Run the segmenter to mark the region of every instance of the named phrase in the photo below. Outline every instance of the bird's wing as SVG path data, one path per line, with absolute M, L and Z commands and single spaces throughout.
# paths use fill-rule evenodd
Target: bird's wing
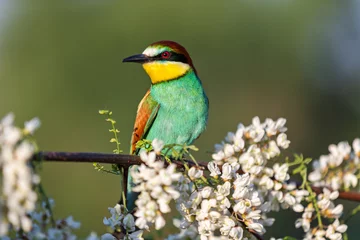
M 134 154 L 136 151 L 136 143 L 144 137 L 147 133 L 156 117 L 158 110 L 160 106 L 152 97 L 150 94 L 150 90 L 148 90 L 143 98 L 139 104 L 136 118 L 132 135 L 131 144 L 131 154 Z

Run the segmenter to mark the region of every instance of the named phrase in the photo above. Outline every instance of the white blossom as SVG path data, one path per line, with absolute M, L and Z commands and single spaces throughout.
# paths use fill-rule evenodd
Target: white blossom
M 316 170 L 312 172 L 308 175 L 308 179 L 312 182 L 319 182 L 317 181 L 321 180 L 322 176 L 321 172 Z
M 108 208 L 111 215 L 109 219 L 105 217 L 103 221 L 104 225 L 108 226 L 113 230 L 115 230 L 119 228 L 121 229 L 125 229 L 125 235 L 124 239 L 133 240 L 143 240 L 142 236 L 143 232 L 142 230 L 135 231 L 136 229 L 135 227 L 134 216 L 128 212 L 125 207 L 119 204 L 117 204 L 112 208 Z M 103 235 L 102 234 L 101 239 L 116 239 L 111 234 L 107 233 Z
M 251 229 L 257 232 L 258 233 L 262 234 L 265 233 L 265 230 L 262 224 L 258 223 L 251 223 L 248 225 L 249 229 Z
M 210 171 L 210 176 L 215 177 L 221 174 L 221 172 L 218 166 L 215 161 L 210 161 L 207 166 L 209 171 Z
M 314 161 L 313 166 L 313 170 L 308 177 L 310 181 L 312 181 L 315 186 L 320 187 L 326 187 L 334 189 L 334 190 L 355 188 L 358 184 L 358 178 L 357 178 L 359 159 L 360 139 L 358 138 L 352 142 L 353 152 L 348 142 L 341 142 L 336 145 L 332 143 L 329 147 L 329 154 L 320 156 L 319 160 Z
M 188 172 L 188 175 L 192 180 L 200 178 L 203 176 L 203 171 L 195 167 L 191 167 Z
M 155 152 L 156 153 L 160 153 L 164 146 L 164 142 L 161 140 L 155 138 L 152 142 L 152 146 Z
M 31 134 L 34 134 L 35 130 L 39 128 L 41 124 L 41 122 L 38 118 L 34 118 L 29 121 L 25 122 L 25 128 L 24 130 Z
M 248 131 L 249 135 L 253 140 L 255 142 L 260 142 L 264 136 L 265 135 L 265 131 L 262 125 L 261 125 L 259 117 L 254 117 L 252 121 L 252 125 L 249 127 Z
M 127 231 L 131 232 L 135 231 L 135 225 L 134 218 L 132 214 L 128 214 L 124 217 L 123 221 L 123 225 L 124 227 Z
M 353 188 L 357 186 L 358 182 L 358 178 L 353 173 L 347 172 L 346 174 L 345 172 L 343 179 L 344 183 L 344 187 L 347 189 L 351 187 L 353 187 Z
M 171 211 L 169 204 L 170 204 L 171 200 L 179 198 L 180 194 L 172 183 L 176 183 L 181 179 L 182 174 L 176 172 L 176 164 L 171 164 L 166 167 L 162 161 L 156 161 L 156 153 L 153 151 L 149 153 L 142 151 L 139 156 L 145 164 L 141 164 L 138 169 L 132 169 L 130 172 L 136 185 L 132 190 L 136 192 L 140 192 L 140 194 L 135 202 L 137 209 L 134 214 L 137 218 L 135 221 L 135 225 L 141 229 L 148 229 L 153 224 L 155 225 L 155 229 L 160 229 L 165 225 L 165 221 L 163 214 Z M 189 170 L 189 176 L 196 178 L 201 176 L 202 174 L 201 170 L 193 168 Z M 162 149 L 158 149 L 159 153 Z
M 343 224 L 340 225 L 340 223 L 338 219 L 336 219 L 333 223 L 329 225 L 326 231 L 325 235 L 330 239 L 342 239 L 342 233 L 344 233 L 347 229 L 347 225 Z
M 355 138 L 357 139 L 354 139 L 352 146 L 355 154 L 358 156 L 360 156 L 360 138 Z
M 186 228 L 183 228 L 181 222 L 182 224 L 182 221 L 178 219 L 173 219 L 173 222 L 174 226 L 180 229 L 180 233 L 176 234 L 170 235 L 165 239 L 168 240 L 175 240 L 192 239 L 197 239 L 198 234 L 197 229 L 194 225 L 191 225 Z
M 25 232 L 29 232 L 32 227 L 32 223 L 28 215 L 28 213 L 34 210 L 36 205 L 37 195 L 33 188 L 33 186 L 39 183 L 40 179 L 33 171 L 33 170 L 28 163 L 35 150 L 34 144 L 26 139 L 26 135 L 33 133 L 40 124 L 38 118 L 25 123 L 25 129 L 26 133 L 23 133 L 23 130 L 13 126 L 14 116 L 13 114 L 9 114 L 0 121 L 0 170 L 2 173 L 2 195 L 0 195 L 0 222 L 1 220 L 0 236 L 6 235 L 10 226 L 10 225 L 16 230 L 22 229 Z M 5 210 L 6 215 L 1 211 Z
M 283 182 L 289 179 L 290 177 L 288 173 L 288 165 L 286 164 L 279 165 L 277 162 L 273 167 L 275 175 L 274 173 L 274 175 L 275 179 L 281 182 Z
M 229 231 L 229 236 L 236 240 L 240 240 L 243 239 L 243 229 L 239 226 L 231 228 L 230 233 Z
M 277 138 L 277 145 L 282 148 L 285 149 L 287 149 L 289 146 L 290 142 L 291 141 L 287 140 L 287 135 L 284 133 L 280 133 Z
M 222 173 L 221 178 L 225 181 L 230 180 L 232 177 L 232 168 L 230 164 L 229 163 L 225 163 L 222 167 Z
M 71 216 L 61 219 L 55 220 L 51 213 L 54 203 L 53 199 L 48 199 L 39 205 L 37 209 L 29 214 L 29 219 L 32 224 L 31 230 L 27 232 L 24 232 L 20 235 L 25 239 L 37 239 L 41 240 L 46 239 L 64 239 L 75 240 L 76 236 L 73 231 L 80 228 L 81 224 L 77 221 Z M 97 240 L 99 239 L 95 233 L 93 233 L 87 237 L 87 240 Z

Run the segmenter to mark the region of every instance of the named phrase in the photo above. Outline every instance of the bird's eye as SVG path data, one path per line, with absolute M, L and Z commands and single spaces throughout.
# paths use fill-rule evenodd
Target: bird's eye
M 169 59 L 171 55 L 171 53 L 167 51 L 166 51 L 161 54 L 161 55 L 163 59 Z

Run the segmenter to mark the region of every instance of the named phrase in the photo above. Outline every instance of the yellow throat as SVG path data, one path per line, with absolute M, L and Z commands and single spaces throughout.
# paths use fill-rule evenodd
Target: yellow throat
M 165 62 L 156 61 L 152 62 L 144 63 L 142 66 L 149 76 L 153 84 L 178 78 L 179 77 L 185 74 L 190 68 L 188 64 L 180 62 Z

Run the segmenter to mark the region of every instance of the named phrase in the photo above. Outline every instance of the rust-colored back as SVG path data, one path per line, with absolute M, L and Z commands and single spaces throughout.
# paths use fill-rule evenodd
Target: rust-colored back
M 134 127 L 131 140 L 131 154 L 134 154 L 136 150 L 136 143 L 144 137 L 152 123 L 155 117 L 159 107 L 159 104 L 154 100 L 152 98 L 150 94 L 150 90 L 148 90 L 138 106 L 137 115 L 135 121 Z

